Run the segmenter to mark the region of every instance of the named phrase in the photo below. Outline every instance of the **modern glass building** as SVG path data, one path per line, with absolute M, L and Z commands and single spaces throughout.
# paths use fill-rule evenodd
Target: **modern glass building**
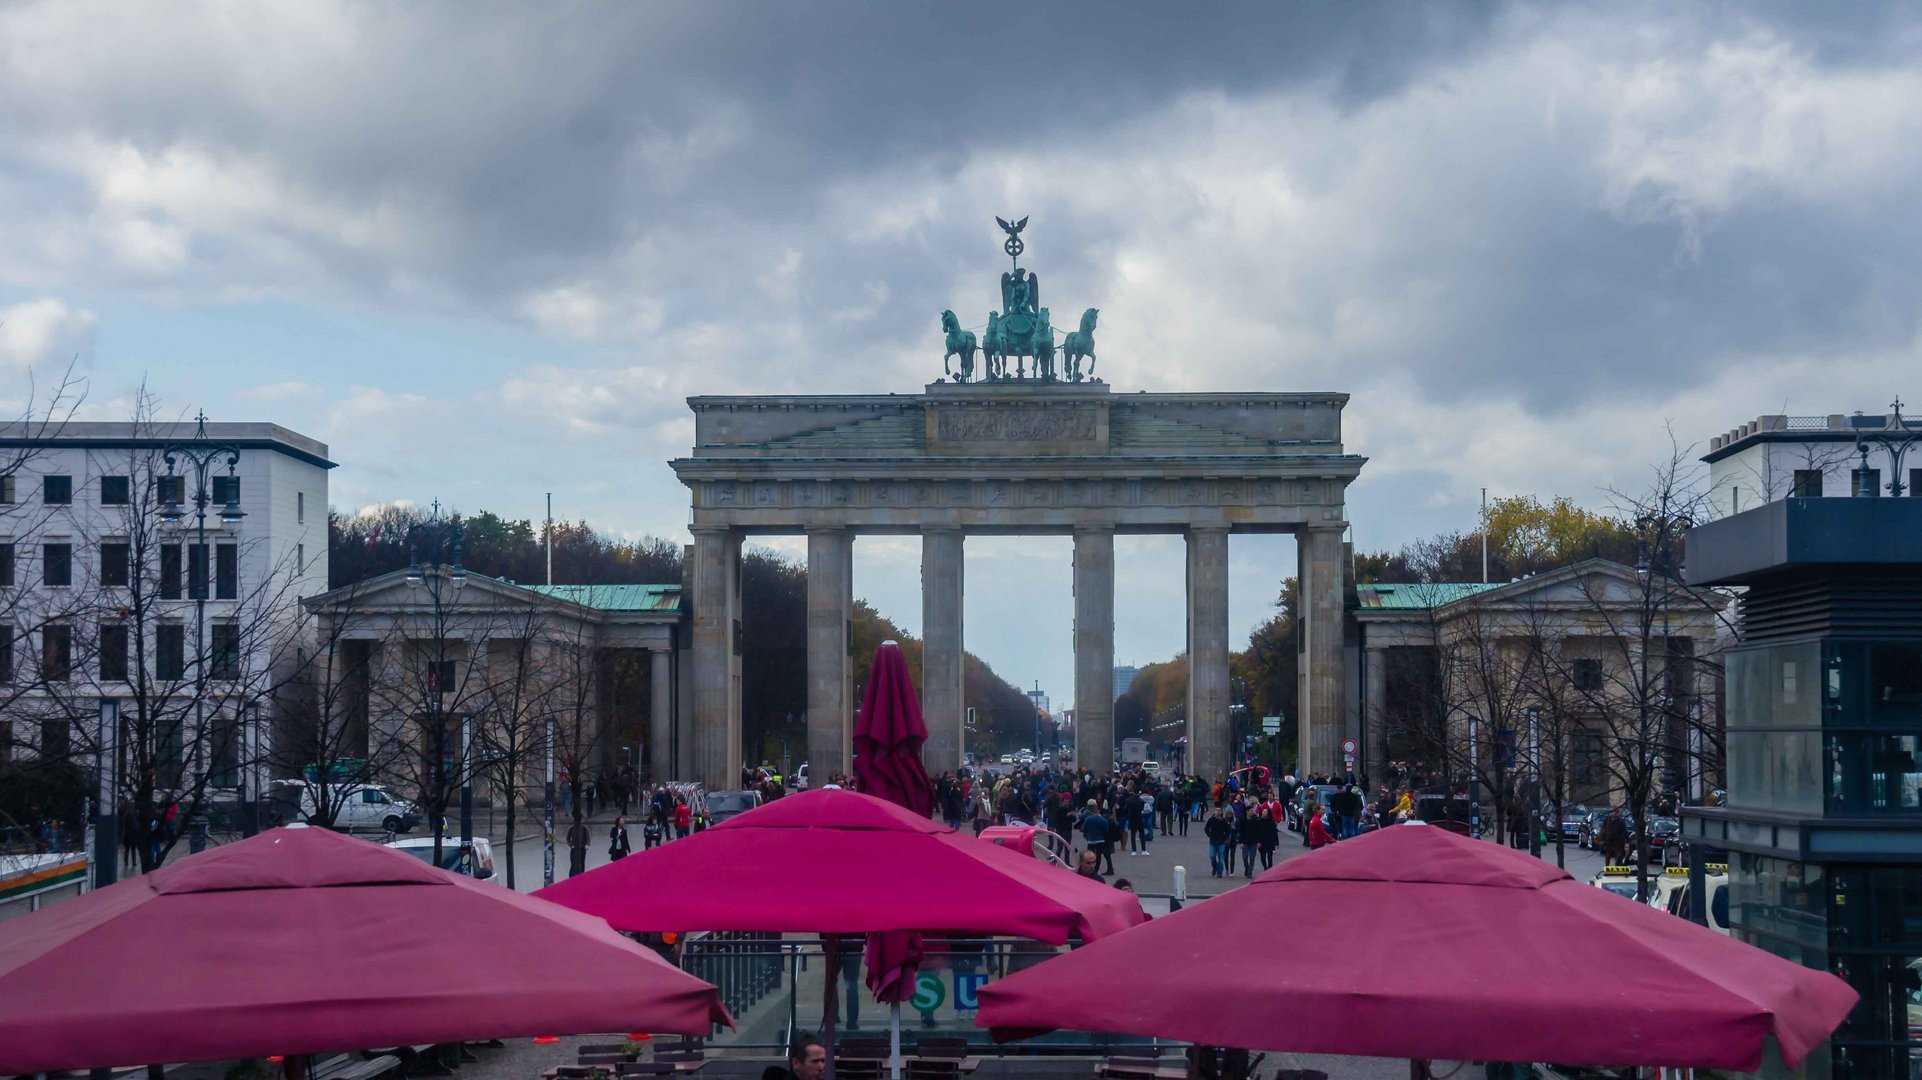
M 1687 561 L 1689 583 L 1744 589 L 1737 641 L 1725 655 L 1727 805 L 1683 811 L 1695 864 L 1726 857 L 1729 867 L 1729 922 L 1736 937 L 1805 965 L 1834 971 L 1853 984 L 1863 1000 L 1831 1042 L 1793 1075 L 1778 1067 L 1765 1075 L 1852 1079 L 1922 1077 L 1922 498 L 1789 498 L 1713 522 L 1689 533 Z

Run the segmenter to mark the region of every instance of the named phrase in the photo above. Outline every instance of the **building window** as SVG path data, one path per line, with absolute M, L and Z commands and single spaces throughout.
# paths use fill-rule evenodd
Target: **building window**
M 305 574 L 304 543 L 297 543 L 296 548 L 296 574 Z
M 185 662 L 185 646 L 184 625 L 176 623 L 165 623 L 156 626 L 155 676 L 162 680 L 176 681 L 184 678 Z
M 217 505 L 225 505 L 231 502 L 237 503 L 239 499 L 240 487 L 240 479 L 236 476 L 217 476 L 212 479 L 212 502 Z
M 208 595 L 208 553 L 206 545 L 202 544 L 187 545 L 188 563 L 188 599 L 206 599 Z
M 122 506 L 130 504 L 131 481 L 129 476 L 103 476 L 100 480 L 100 501 L 102 505 Z
M 64 759 L 69 755 L 71 748 L 70 727 L 65 719 L 48 718 L 41 722 L 40 754 L 43 759 L 54 760 Z
M 212 729 L 208 734 L 212 746 L 207 785 L 217 788 L 238 788 L 240 784 L 238 722 L 228 717 L 217 717 L 212 722 Z
M 15 478 L 11 475 L 0 476 L 0 504 L 12 504 L 16 501 L 15 492 Z
M 1824 472 L 1820 469 L 1794 470 L 1792 497 L 1803 498 L 1823 497 Z
M 100 546 L 100 581 L 103 586 L 114 587 L 126 587 L 130 582 L 130 546 L 123 542 L 107 542 Z
M 1600 692 L 1603 688 L 1603 666 L 1600 658 L 1576 658 L 1572 664 L 1572 674 L 1574 689 L 1581 692 Z
M 441 660 L 427 662 L 428 693 L 438 693 L 443 694 L 451 692 L 455 685 L 455 660 Z
M 1859 468 L 1851 470 L 1851 494 L 1856 497 L 1878 497 L 1881 493 L 1880 470 L 1872 468 L 1866 469 Z
M 70 679 L 72 671 L 72 628 L 61 623 L 42 627 L 42 676 L 48 682 L 64 682 Z
M 176 600 L 181 597 L 182 589 L 181 558 L 182 550 L 179 544 L 161 545 L 159 556 L 159 593 L 161 599 Z
M 43 545 L 43 584 L 52 587 L 70 586 L 72 582 L 71 570 L 72 548 L 70 544 L 62 543 L 48 543 Z
M 0 625 L 0 684 L 10 684 L 14 677 L 14 628 L 10 625 Z
M 15 546 L 12 541 L 0 542 L 0 587 L 11 587 L 15 585 Z
M 182 786 L 185 762 L 184 718 L 161 720 L 161 730 L 156 733 L 154 757 L 157 785 L 168 788 L 178 788 Z
M 160 504 L 177 506 L 184 503 L 184 477 L 176 476 L 162 476 L 155 478 L 155 499 Z
M 1604 744 L 1602 734 L 1590 732 L 1578 732 L 1573 743 L 1572 778 L 1579 787 L 1598 787 L 1605 782 Z
M 216 545 L 216 598 L 226 600 L 238 599 L 237 571 L 237 546 L 232 544 Z
M 1909 472 L 1909 477 L 1907 494 L 1912 497 L 1922 496 L 1922 468 L 1911 468 Z
M 72 477 L 67 475 L 48 475 L 43 478 L 43 502 L 48 505 L 69 505 L 72 501 Z
M 99 667 L 100 677 L 103 682 L 127 682 L 129 672 L 129 630 L 125 624 L 105 624 L 100 627 L 100 650 Z
M 304 524 L 305 516 L 305 496 L 304 492 L 297 492 L 297 524 Z
M 233 623 L 216 623 L 211 628 L 210 677 L 217 680 L 233 681 L 240 677 L 240 637 L 238 625 Z

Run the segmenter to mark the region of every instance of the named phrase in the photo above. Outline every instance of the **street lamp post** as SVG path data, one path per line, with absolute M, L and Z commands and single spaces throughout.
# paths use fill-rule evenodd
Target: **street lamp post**
M 196 748 L 206 734 L 204 710 L 208 677 L 208 658 L 204 641 L 206 604 L 219 568 L 207 543 L 207 511 L 214 502 L 210 474 L 220 464 L 226 467 L 226 498 L 219 503 L 218 518 L 226 528 L 237 527 L 245 515 L 239 505 L 239 487 L 235 471 L 240 453 L 236 446 L 211 441 L 206 430 L 207 419 L 203 411 L 196 416 L 196 432 L 190 440 L 168 444 L 162 450 L 168 484 L 159 514 L 162 520 L 177 525 L 189 514 L 181 499 L 190 503 L 196 541 L 186 561 L 189 592 L 195 606 L 194 666 L 195 670 L 194 735 Z M 191 478 L 192 490 L 183 492 Z
M 444 805 L 449 784 L 446 722 L 441 698 L 451 690 L 446 674 L 446 624 L 449 606 L 456 601 L 467 576 L 461 559 L 464 530 L 458 521 L 442 520 L 437 499 L 432 505 L 433 516 L 409 529 L 410 563 L 405 580 L 412 589 L 423 590 L 431 603 L 434 651 L 433 666 L 426 683 L 433 744 L 435 749 L 434 774 L 435 803 Z M 471 873 L 473 827 L 469 720 L 463 716 L 461 740 L 461 866 Z M 443 826 L 434 821 L 434 865 L 441 864 Z M 428 557 L 423 563 L 423 546 Z
M 1852 494 L 1859 497 L 1874 497 L 1877 493 L 1869 477 L 1868 461 L 1871 441 L 1881 446 L 1887 456 L 1890 467 L 1890 478 L 1885 487 L 1891 496 L 1900 497 L 1908 490 L 1902 480 L 1902 464 L 1907 453 L 1922 437 L 1922 423 L 1905 420 L 1901 413 L 1902 403 L 1898 397 L 1891 404 L 1892 414 L 1881 429 L 1859 429 L 1857 433 L 1857 451 L 1861 460 Z

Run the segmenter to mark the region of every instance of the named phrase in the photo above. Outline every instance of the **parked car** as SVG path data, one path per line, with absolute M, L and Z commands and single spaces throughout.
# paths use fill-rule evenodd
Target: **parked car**
M 1305 804 L 1310 792 L 1315 793 L 1319 805 L 1326 807 L 1330 795 L 1340 789 L 1334 785 L 1305 785 L 1298 790 L 1285 807 L 1284 815 L 1288 829 L 1299 832 L 1305 828 Z
M 761 797 L 756 791 L 729 791 L 727 792 L 710 792 L 705 795 L 705 803 L 708 825 L 715 825 L 761 805 Z
M 471 841 L 474 858 L 471 867 L 463 865 L 461 845 L 459 837 L 442 837 L 441 865 L 443 869 L 466 874 L 481 880 L 489 880 L 495 876 L 495 865 L 489 840 L 477 837 Z M 430 836 L 412 837 L 388 842 L 385 846 L 403 851 L 424 862 L 432 862 L 434 838 Z
M 1651 817 L 1648 822 L 1648 838 L 1651 850 L 1659 855 L 1669 849 L 1677 846 L 1681 843 L 1679 822 L 1675 817 Z
M 1564 806 L 1559 819 L 1560 834 L 1564 840 L 1579 840 L 1582 825 L 1592 811 L 1584 804 L 1577 803 Z M 1554 819 L 1552 805 L 1544 810 L 1544 819 Z
M 1465 836 L 1471 834 L 1473 810 L 1470 801 L 1465 798 L 1435 794 L 1424 794 L 1415 796 L 1413 810 L 1414 819 Z
M 378 784 L 329 784 L 327 802 L 337 809 L 331 827 L 343 831 L 381 831 L 391 833 L 407 833 L 422 823 L 422 815 L 415 805 Z M 269 785 L 269 803 L 283 808 L 283 817 L 310 822 L 320 811 L 316 786 L 304 780 L 278 780 Z

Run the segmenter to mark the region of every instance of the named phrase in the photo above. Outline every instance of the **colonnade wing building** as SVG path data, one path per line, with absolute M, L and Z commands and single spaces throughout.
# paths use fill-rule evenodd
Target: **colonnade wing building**
M 818 778 L 849 768 L 852 721 L 852 541 L 859 532 L 922 536 L 925 758 L 931 773 L 960 766 L 963 748 L 963 540 L 968 533 L 1072 535 L 1077 762 L 1102 770 L 1112 758 L 1114 538 L 1117 533 L 1181 533 L 1187 543 L 1186 616 L 1190 675 L 1187 708 L 1191 771 L 1210 776 L 1230 761 L 1228 538 L 1232 532 L 1293 532 L 1298 542 L 1304 636 L 1300 702 L 1301 759 L 1310 771 L 1336 772 L 1353 721 L 1344 703 L 1343 652 L 1345 493 L 1366 459 L 1343 451 L 1340 417 L 1348 396 L 1334 393 L 1114 394 L 1103 383 L 934 383 L 917 395 L 695 397 L 695 447 L 671 465 L 692 494 L 691 740 L 692 774 L 712 788 L 734 787 L 742 760 L 740 554 L 746 536 L 802 533 L 808 537 L 808 757 Z

